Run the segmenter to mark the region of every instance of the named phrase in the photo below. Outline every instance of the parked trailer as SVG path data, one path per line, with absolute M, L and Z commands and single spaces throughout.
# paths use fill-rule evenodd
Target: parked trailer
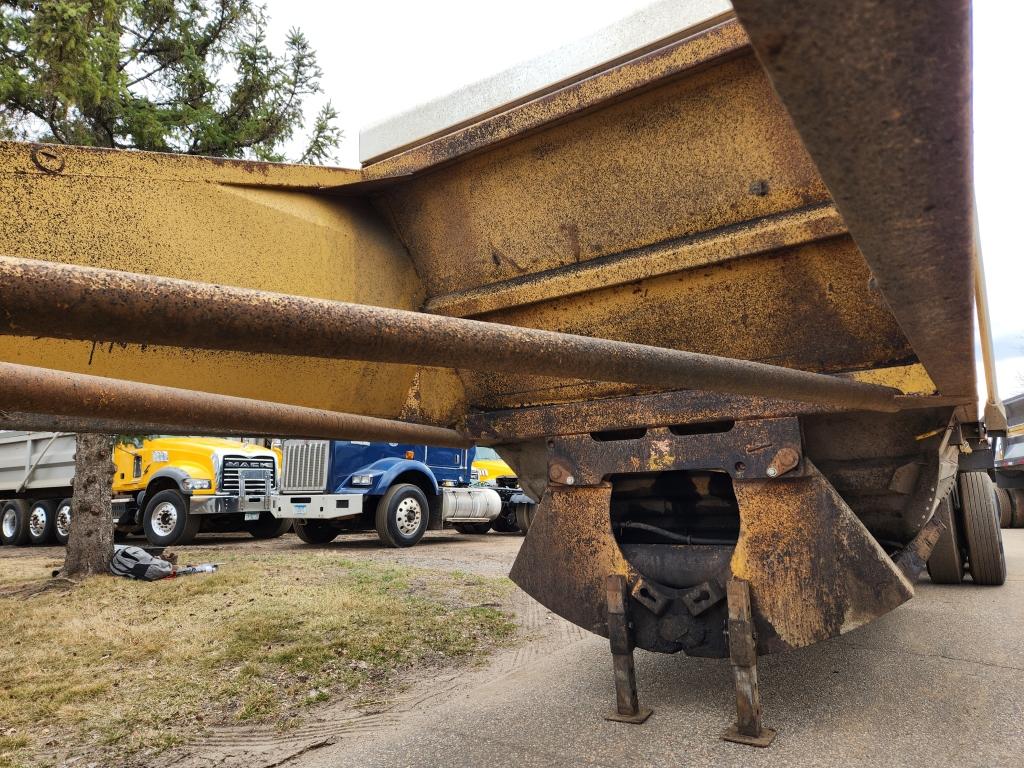
M 1001 523 L 1002 527 L 1024 527 L 1024 393 L 1004 400 L 1009 428 L 1007 434 L 996 439 L 994 447 L 993 466 L 997 485 Z
M 283 445 L 283 478 L 279 492 L 272 497 L 273 516 L 293 523 L 297 536 L 309 544 L 328 543 L 345 531 L 375 530 L 383 543 L 393 547 L 408 547 L 417 544 L 428 529 L 440 529 L 447 523 L 462 533 L 485 534 L 501 512 L 502 500 L 492 488 L 469 487 L 474 449 L 364 441 L 284 440 Z
M 739 720 L 726 737 L 764 745 L 756 671 L 757 655 L 798 648 L 848 632 L 907 601 L 928 558 L 936 580 L 1000 584 L 1006 571 L 987 469 L 961 472 L 962 459 L 1006 427 L 994 390 L 979 412 L 972 360 L 973 305 L 986 338 L 971 182 L 969 2 L 792 0 L 661 2 L 612 31 L 367 131 L 362 169 L 327 169 L 113 151 L 0 143 L 1 358 L 0 399 L 8 425 L 37 419 L 124 432 L 141 424 L 202 431 L 495 447 L 539 505 L 511 575 L 549 609 L 611 640 L 618 696 L 616 719 L 640 721 L 631 649 L 732 658 Z
M 189 543 L 199 532 L 247 531 L 256 538 L 275 538 L 288 530 L 288 524 L 275 518 L 270 511 L 270 495 L 277 487 L 279 460 L 277 452 L 237 441 L 216 438 L 155 436 L 114 445 L 113 454 L 112 513 L 117 535 L 143 534 L 155 547 Z M 0 538 L 4 544 L 66 543 L 70 532 L 74 473 L 75 437 L 73 433 L 0 431 Z

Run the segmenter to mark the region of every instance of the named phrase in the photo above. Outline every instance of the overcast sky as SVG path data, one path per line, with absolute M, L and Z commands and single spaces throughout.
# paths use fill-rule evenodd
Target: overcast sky
M 361 128 L 593 32 L 648 5 L 648 0 L 522 0 L 510 5 L 461 0 L 385 0 L 331 3 L 308 0 L 266 0 L 271 21 L 271 41 L 282 41 L 289 26 L 301 27 L 313 44 L 325 73 L 323 83 L 326 95 L 340 112 L 347 137 L 339 156 L 342 165 L 358 166 L 358 133 Z M 1024 261 L 1021 257 L 1016 227 L 1024 217 L 1018 202 L 1024 195 L 1024 163 L 1020 147 L 1021 103 L 1020 29 L 1024 29 L 1024 4 L 993 0 L 974 0 L 974 86 L 976 188 L 998 367 L 998 382 L 1002 398 L 1024 391 Z M 309 105 L 312 114 L 318 103 Z

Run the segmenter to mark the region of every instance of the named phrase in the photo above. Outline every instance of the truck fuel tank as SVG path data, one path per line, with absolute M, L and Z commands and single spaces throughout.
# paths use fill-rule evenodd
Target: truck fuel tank
M 500 495 L 494 489 L 477 487 L 464 488 L 458 487 L 442 487 L 442 518 L 445 523 L 476 523 L 494 520 L 500 514 L 502 503 Z

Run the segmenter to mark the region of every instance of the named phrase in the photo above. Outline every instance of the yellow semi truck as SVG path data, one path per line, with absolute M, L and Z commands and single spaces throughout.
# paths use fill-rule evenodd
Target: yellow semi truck
M 156 547 L 188 543 L 201 531 L 221 532 L 243 530 L 260 539 L 282 535 L 290 526 L 269 513 L 269 497 L 278 485 L 281 452 L 222 438 L 158 436 L 117 444 L 113 450 L 114 476 L 112 485 L 114 521 L 118 535 L 142 534 Z M 0 536 L 4 545 L 66 543 L 70 533 L 75 441 L 74 434 L 65 432 L 1 432 L 0 437 Z

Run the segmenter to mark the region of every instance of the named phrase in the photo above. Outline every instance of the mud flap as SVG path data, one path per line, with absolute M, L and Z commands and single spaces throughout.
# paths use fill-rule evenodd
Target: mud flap
M 564 487 L 548 486 L 537 509 L 526 538 L 510 573 L 511 579 L 525 591 L 549 609 L 577 625 L 602 636 L 608 636 L 606 595 L 608 575 L 621 574 L 633 583 L 637 575 L 625 559 L 613 535 L 610 519 L 611 484 L 603 484 L 595 487 Z
M 730 565 L 735 577 L 749 581 L 759 652 L 764 653 L 800 647 L 836 636 L 863 625 L 897 607 L 914 595 L 911 583 L 820 472 L 808 461 L 806 477 L 736 482 L 734 486 L 741 517 L 741 534 Z

